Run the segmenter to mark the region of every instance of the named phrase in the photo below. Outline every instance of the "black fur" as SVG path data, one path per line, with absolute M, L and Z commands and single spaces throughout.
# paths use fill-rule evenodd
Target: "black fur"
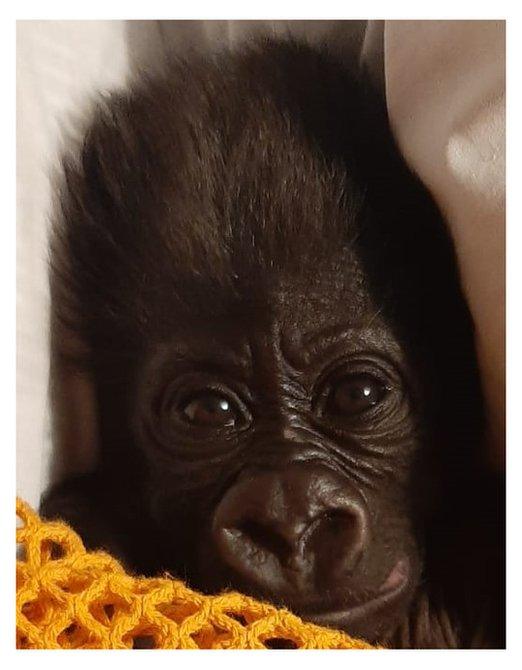
M 393 461 L 380 466 L 360 455 L 360 472 L 380 473 L 370 495 L 383 495 L 382 513 L 398 519 L 397 536 L 390 535 L 368 565 L 378 575 L 394 545 L 403 542 L 401 524 L 407 522 L 421 557 L 422 571 L 401 616 L 366 633 L 368 638 L 400 647 L 498 647 L 503 646 L 502 485 L 484 470 L 479 458 L 483 419 L 470 319 L 461 293 L 452 245 L 434 203 L 404 164 L 395 148 L 381 102 L 356 74 L 348 71 L 322 52 L 291 42 L 262 42 L 243 51 L 171 64 L 164 76 L 139 81 L 127 92 L 110 95 L 98 106 L 78 160 L 68 158 L 52 252 L 53 343 L 60 365 L 89 372 L 94 385 L 98 408 L 100 460 L 95 473 L 57 485 L 47 496 L 42 507 L 44 514 L 63 516 L 79 529 L 90 546 L 106 546 L 123 557 L 131 568 L 151 574 L 167 567 L 198 587 L 212 590 L 225 585 L 201 576 L 193 550 L 171 545 L 150 507 L 159 489 L 175 494 L 177 478 L 164 473 L 177 469 L 186 487 L 193 466 L 152 458 L 138 418 L 148 395 L 150 362 L 166 342 L 202 337 L 215 344 L 231 323 L 238 333 L 254 324 L 261 333 L 269 314 L 280 330 L 304 331 L 300 318 L 316 327 L 337 311 L 344 321 L 379 325 L 400 350 L 401 371 L 410 390 L 409 429 L 401 428 L 405 450 Z M 193 503 L 194 518 L 178 513 L 187 526 L 178 529 L 189 548 L 195 546 L 194 527 L 212 507 L 219 491 Z M 396 504 L 383 493 L 388 479 L 402 482 Z M 202 498 L 209 485 L 199 483 Z M 217 477 L 209 464 L 207 478 Z

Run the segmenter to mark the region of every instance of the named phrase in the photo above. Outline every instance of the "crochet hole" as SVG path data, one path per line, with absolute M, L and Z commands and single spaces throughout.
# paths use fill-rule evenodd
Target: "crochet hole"
M 264 644 L 266 648 L 271 649 L 298 649 L 298 645 L 293 641 L 288 639 L 283 638 L 279 638 L 271 638 L 264 640 Z
M 65 551 L 63 547 L 58 543 L 52 540 L 45 540 L 42 542 L 41 549 L 42 555 L 46 557 L 49 560 L 57 560 L 65 556 Z
M 33 624 L 37 625 L 44 620 L 47 612 L 46 607 L 42 603 L 37 600 L 35 600 L 24 603 L 21 609 L 23 615 Z
M 66 628 L 64 628 L 57 638 L 57 642 L 61 647 L 69 649 L 75 649 L 88 646 L 91 637 L 91 633 L 73 620 Z
M 89 611 L 92 617 L 103 625 L 108 627 L 111 626 L 113 620 L 118 614 L 120 618 L 125 618 L 131 616 L 131 610 L 129 605 L 124 600 L 112 599 L 110 601 L 101 599 L 95 601 L 89 605 Z
M 230 618 L 236 621 L 242 625 L 242 626 L 246 626 L 247 625 L 247 621 L 243 615 L 235 612 L 225 612 L 226 615 Z
M 156 648 L 156 641 L 152 635 L 145 635 L 141 636 L 134 637 L 132 647 L 134 649 L 152 649 Z
M 113 617 L 115 608 L 113 604 L 107 604 L 103 606 L 103 608 L 105 615 L 109 621 L 111 621 Z
M 130 630 L 122 636 L 121 641 L 127 648 L 134 649 L 153 649 L 162 647 L 161 640 L 161 634 L 153 625 L 141 624 Z

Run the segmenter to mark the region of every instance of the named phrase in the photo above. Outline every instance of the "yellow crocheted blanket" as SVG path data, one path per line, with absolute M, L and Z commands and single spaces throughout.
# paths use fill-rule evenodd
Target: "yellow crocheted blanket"
M 170 578 L 140 578 L 127 574 L 119 562 L 107 553 L 86 551 L 79 536 L 64 523 L 43 521 L 25 502 L 17 499 L 17 514 L 20 524 L 17 530 L 17 590 L 16 595 L 17 647 L 37 649 L 85 648 L 120 649 L 141 647 L 171 649 L 252 649 L 277 648 L 328 649 L 372 649 L 366 642 L 353 639 L 341 632 L 306 623 L 290 612 L 237 593 L 229 592 L 214 596 L 206 596 L 191 590 L 180 581 Z

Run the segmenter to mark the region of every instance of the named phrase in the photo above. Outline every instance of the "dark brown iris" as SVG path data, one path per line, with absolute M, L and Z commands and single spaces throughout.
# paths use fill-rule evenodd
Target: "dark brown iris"
M 230 400 L 225 396 L 217 392 L 209 391 L 205 391 L 194 396 L 182 407 L 182 415 L 191 423 L 197 425 L 213 427 L 217 427 L 234 426 L 236 419 L 236 412 Z
M 331 413 L 344 416 L 354 416 L 364 412 L 382 401 L 386 392 L 385 386 L 377 379 L 371 375 L 363 374 L 351 375 L 340 380 L 334 388 L 330 397 L 328 406 Z

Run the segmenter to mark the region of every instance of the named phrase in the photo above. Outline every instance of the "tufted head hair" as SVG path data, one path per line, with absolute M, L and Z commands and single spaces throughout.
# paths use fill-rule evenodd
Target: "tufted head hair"
M 435 208 L 408 172 L 393 145 L 380 100 L 361 81 L 358 74 L 339 65 L 326 54 L 297 43 L 261 41 L 238 53 L 224 52 L 216 56 L 173 61 L 162 76 L 138 79 L 128 90 L 109 95 L 99 102 L 78 158 L 65 160 L 60 217 L 55 231 L 53 255 L 53 295 L 58 318 L 69 323 L 94 350 L 127 348 L 142 338 L 169 332 L 186 313 L 225 315 L 244 309 L 245 300 L 269 303 L 280 282 L 290 275 L 308 285 L 319 277 L 344 277 L 348 283 L 365 279 L 367 292 L 379 294 L 379 308 L 393 321 L 397 309 L 416 316 L 409 324 L 403 315 L 397 318 L 408 336 L 418 338 L 419 328 L 428 332 L 437 321 L 437 296 L 445 294 L 440 282 L 442 264 L 447 263 L 449 283 L 454 272 L 446 254 L 447 241 Z M 423 305 L 430 304 L 429 325 L 423 318 Z

